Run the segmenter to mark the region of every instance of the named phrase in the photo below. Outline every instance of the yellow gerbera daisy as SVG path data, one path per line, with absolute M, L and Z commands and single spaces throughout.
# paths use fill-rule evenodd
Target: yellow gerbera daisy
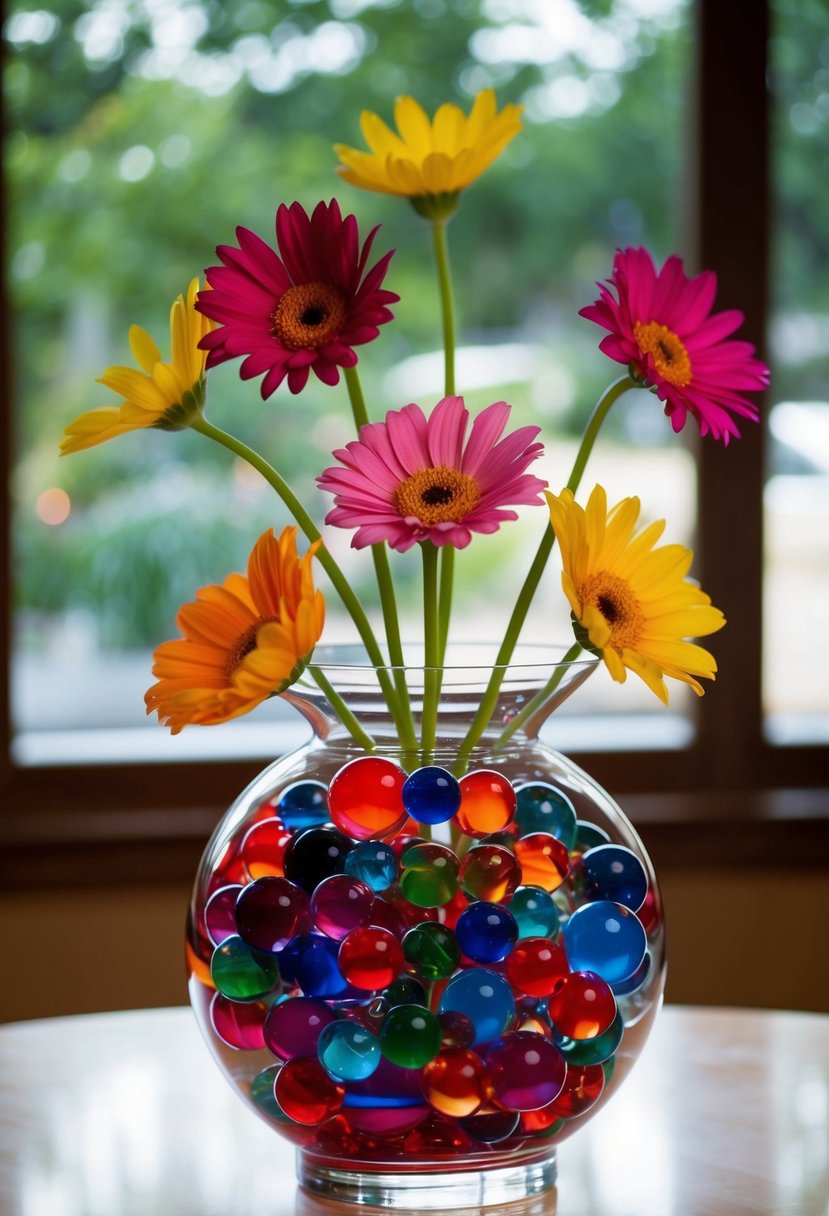
M 658 520 L 634 535 L 641 505 L 637 497 L 625 498 L 608 511 L 605 489 L 595 486 L 585 509 L 578 505 L 567 488 L 557 496 L 547 492 L 551 521 L 562 555 L 562 586 L 571 607 L 578 641 L 600 654 L 614 680 L 625 682 L 627 668 L 639 675 L 653 692 L 667 705 L 668 695 L 664 675 L 689 684 L 699 696 L 704 690 L 695 677 L 714 679 L 717 668 L 711 653 L 684 639 L 712 634 L 726 624 L 722 612 L 711 605 L 710 597 L 686 577 L 694 554 L 679 543 L 654 548 L 666 524 Z
M 432 218 L 448 215 L 455 209 L 458 193 L 478 178 L 520 130 L 522 107 L 509 103 L 498 114 L 494 90 L 486 88 L 477 94 L 468 118 L 455 104 L 442 104 L 431 121 L 419 103 L 409 96 L 400 97 L 395 104 L 395 120 L 399 135 L 391 130 L 378 115 L 365 110 L 361 116 L 361 130 L 369 149 L 368 153 L 338 143 L 334 149 L 342 162 L 337 171 L 347 181 L 361 188 L 409 198 L 418 210 Z
M 213 327 L 213 322 L 194 309 L 200 282 L 195 277 L 189 284 L 186 299 L 180 294 L 172 304 L 170 318 L 172 360 L 168 363 L 162 362 L 158 347 L 150 335 L 136 324 L 129 329 L 129 341 L 133 356 L 143 371 L 117 366 L 108 368 L 98 380 L 125 399 L 119 407 L 104 407 L 83 413 L 66 426 L 60 454 L 65 455 L 97 445 L 126 432 L 147 427 L 175 430 L 185 428 L 203 409 L 205 394 L 204 368 L 207 352 L 199 349 L 199 342 Z
M 153 672 L 159 681 L 144 695 L 148 713 L 157 710 L 161 724 L 170 725 L 173 735 L 189 724 L 216 724 L 240 716 L 290 686 L 300 676 L 323 630 L 325 601 L 312 582 L 311 561 L 321 541 L 314 542 L 302 558 L 297 554 L 296 527 L 286 527 L 277 539 L 271 528 L 259 538 L 248 560 L 247 575 L 231 573 L 220 586 L 210 585 L 197 591 L 197 600 L 181 607 L 176 622 L 184 637 L 163 643 L 155 650 Z

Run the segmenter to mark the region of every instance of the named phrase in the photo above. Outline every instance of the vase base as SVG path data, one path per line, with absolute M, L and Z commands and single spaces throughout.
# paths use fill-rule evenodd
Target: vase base
M 553 1186 L 557 1175 L 555 1151 L 539 1160 L 481 1169 L 477 1164 L 464 1170 L 448 1171 L 424 1165 L 423 1172 L 382 1172 L 340 1169 L 327 1165 L 318 1158 L 300 1151 L 297 1155 L 297 1174 L 301 1186 L 314 1194 L 339 1201 L 388 1209 L 443 1211 L 510 1203 L 540 1194 Z

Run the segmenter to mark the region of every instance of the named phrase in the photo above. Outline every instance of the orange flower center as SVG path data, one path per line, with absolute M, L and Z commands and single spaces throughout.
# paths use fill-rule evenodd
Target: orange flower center
M 436 466 L 419 470 L 400 484 L 395 496 L 397 510 L 403 517 L 415 517 L 422 523 L 429 526 L 444 522 L 458 522 L 469 514 L 479 504 L 480 490 L 475 479 L 449 466 Z
M 643 355 L 651 354 L 656 369 L 662 377 L 670 383 L 680 387 L 688 385 L 692 378 L 692 366 L 690 357 L 683 343 L 676 333 L 660 323 L 653 321 L 648 323 L 637 322 L 633 329 L 634 337 Z
M 635 649 L 640 642 L 645 620 L 639 601 L 626 580 L 607 572 L 598 572 L 590 577 L 579 589 L 579 597 L 583 609 L 588 604 L 596 607 L 611 629 L 611 636 L 608 644 L 620 654 L 626 648 Z
M 347 316 L 346 303 L 341 294 L 329 283 L 316 282 L 291 287 L 280 297 L 270 318 L 271 333 L 290 349 L 319 348 L 338 335 Z
M 264 624 L 278 618 L 272 617 L 260 617 L 237 637 L 232 647 L 229 651 L 225 669 L 225 673 L 228 683 L 232 683 L 232 677 L 247 655 L 256 649 L 258 629 Z

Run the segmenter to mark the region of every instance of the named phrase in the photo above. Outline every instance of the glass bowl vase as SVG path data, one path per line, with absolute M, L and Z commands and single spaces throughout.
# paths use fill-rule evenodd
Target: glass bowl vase
M 562 653 L 524 647 L 508 667 L 495 670 L 475 647 L 460 647 L 445 667 L 374 670 L 351 647 L 317 648 L 314 667 L 285 696 L 313 726 L 308 743 L 266 767 L 228 809 L 207 846 L 194 881 L 186 946 L 190 996 L 199 1026 L 220 1069 L 250 1108 L 297 1146 L 299 1182 L 311 1192 L 356 1203 L 441 1210 L 516 1200 L 541 1192 L 556 1181 L 556 1149 L 611 1098 L 642 1050 L 660 1005 L 665 981 L 664 916 L 653 867 L 635 830 L 611 796 L 575 763 L 537 738 L 542 723 L 590 674 L 597 660 L 564 661 Z M 494 709 L 478 738 L 469 737 L 488 688 Z M 343 722 L 352 716 L 361 725 L 357 740 Z

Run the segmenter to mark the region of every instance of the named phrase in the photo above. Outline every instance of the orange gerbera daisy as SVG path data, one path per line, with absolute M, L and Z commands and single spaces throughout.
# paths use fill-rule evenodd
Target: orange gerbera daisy
M 286 527 L 277 539 L 271 528 L 259 538 L 248 559 L 247 576 L 232 572 L 220 586 L 210 585 L 197 591 L 197 600 L 181 607 L 176 622 L 184 637 L 163 643 L 155 650 L 153 673 L 159 680 L 145 695 L 148 713 L 157 710 L 160 722 L 177 734 L 186 724 L 216 724 L 240 716 L 293 684 L 303 671 L 323 630 L 324 602 L 321 592 L 314 588 L 310 563 L 321 541 L 314 542 L 302 558 L 297 554 L 296 527 Z

